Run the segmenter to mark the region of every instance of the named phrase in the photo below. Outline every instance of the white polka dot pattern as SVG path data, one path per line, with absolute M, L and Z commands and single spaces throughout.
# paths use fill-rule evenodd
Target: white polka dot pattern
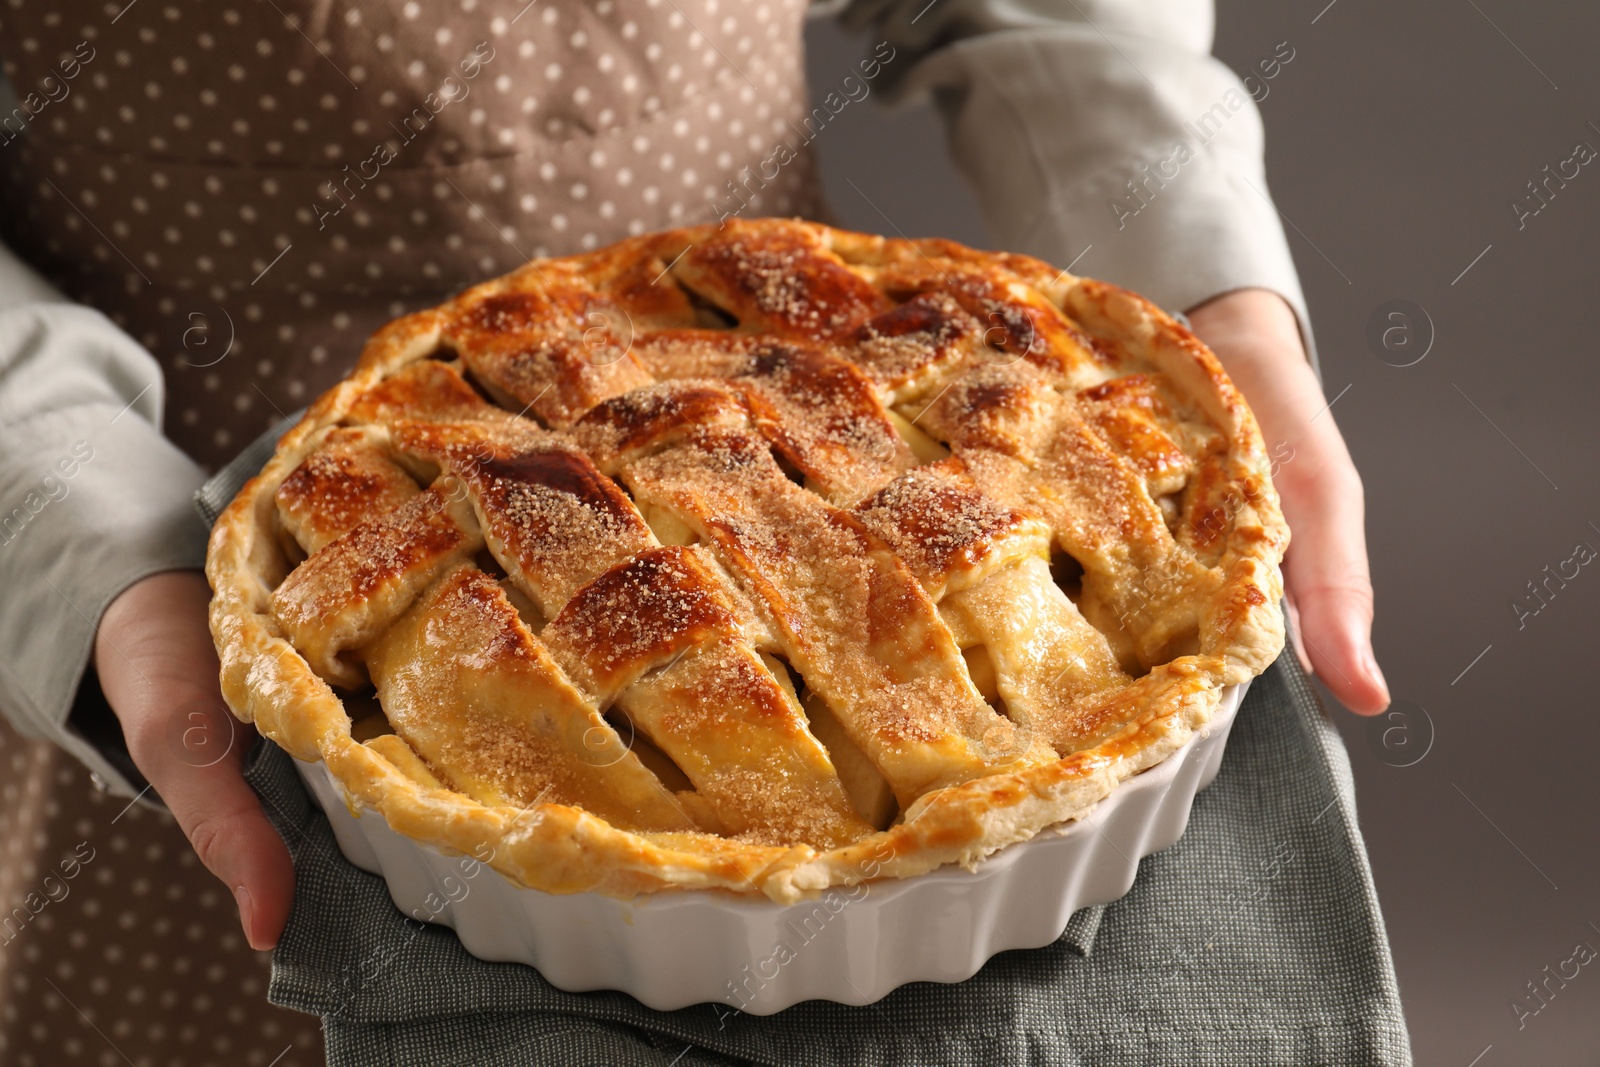
M 24 210 L 0 217 L 0 236 L 84 301 L 100 306 L 157 354 L 168 373 L 171 436 L 203 462 L 219 464 L 252 436 L 327 387 L 347 369 L 365 335 L 401 309 L 423 306 L 532 257 L 588 250 L 626 235 L 716 218 L 730 204 L 747 214 L 815 214 L 818 200 L 806 138 L 800 39 L 803 0 L 637 0 L 589 5 L 552 0 L 517 10 L 433 9 L 416 3 L 368 5 L 339 12 L 317 3 L 111 6 L 68 0 L 57 18 L 18 4 L 0 12 L 0 51 L 14 85 L 38 84 L 82 44 L 70 104 L 48 106 L 0 158 L 0 189 Z M 776 174 L 762 168 L 780 143 L 798 151 Z
M 0 132 L 0 237 L 76 298 L 100 308 L 159 357 L 168 379 L 167 435 L 203 463 L 215 465 L 345 374 L 367 333 L 385 322 L 538 255 L 568 254 L 662 227 L 710 220 L 733 204 L 744 214 L 815 214 L 820 206 L 806 138 L 800 36 L 805 0 L 544 0 L 528 7 L 456 0 L 348 4 L 59 0 L 46 5 L 0 0 L 0 63 L 24 100 L 34 85 L 70 89 Z M 232 901 L 199 865 L 171 821 L 96 794 L 71 758 L 0 726 L 0 904 L 21 906 L 80 840 L 95 850 L 61 902 L 45 905 L 0 952 L 0 1064 L 305 1065 L 323 1060 L 316 1021 L 265 1004 L 266 961 L 242 945 Z M 776 174 L 762 169 L 780 143 L 797 152 Z
M 57 747 L 20 737 L 0 718 L 0 968 L 0 1062 L 11 1067 L 59 1067 L 76 1064 L 193 1067 L 218 1063 L 307 1067 L 324 1062 L 318 1020 L 266 1004 L 268 956 L 250 951 L 239 932 L 234 903 L 224 887 L 200 865 L 173 819 L 93 790 L 81 765 Z

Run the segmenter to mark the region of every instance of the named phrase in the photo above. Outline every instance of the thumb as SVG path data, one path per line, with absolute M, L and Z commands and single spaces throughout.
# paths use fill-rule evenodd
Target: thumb
M 294 869 L 289 851 L 262 809 L 260 800 L 243 777 L 235 760 L 228 759 L 212 767 L 197 768 L 185 765 L 161 775 L 162 781 L 154 785 L 172 812 L 204 865 L 233 892 L 247 942 L 257 950 L 273 949 L 285 928 L 294 892 Z
M 1305 657 L 1318 677 L 1346 707 L 1359 714 L 1374 715 L 1387 708 L 1390 698 L 1388 687 L 1374 655 L 1371 638 L 1374 601 L 1365 544 L 1361 486 L 1341 449 L 1317 468 L 1308 464 L 1299 471 L 1285 470 L 1279 479 L 1284 511 L 1294 536 L 1284 563 L 1286 586 L 1297 610 L 1293 620 Z
M 218 687 L 216 653 L 205 621 L 209 590 L 197 572 L 171 572 L 145 578 L 122 593 L 104 613 L 97 637 L 95 659 L 103 690 L 121 722 L 130 755 L 177 820 L 205 866 L 234 893 L 247 941 L 255 949 L 273 948 L 285 927 L 294 889 L 294 869 L 288 850 L 264 814 L 259 800 L 242 775 L 243 757 L 256 734 L 229 714 Z
M 286 924 L 294 890 L 294 868 L 288 849 L 262 809 L 261 802 L 241 773 L 242 757 L 256 735 L 221 707 L 209 704 L 170 719 L 163 745 L 140 744 L 138 754 L 151 784 L 173 814 L 204 866 L 233 892 L 246 938 L 251 947 L 262 951 L 275 946 Z
M 1329 569 L 1329 561 L 1301 541 L 1298 552 L 1292 549 L 1285 566 L 1288 587 L 1293 592 L 1295 612 L 1291 620 L 1295 628 L 1297 651 L 1302 652 L 1302 663 L 1309 661 L 1310 668 L 1346 707 L 1361 715 L 1375 715 L 1391 703 L 1388 687 L 1374 654 L 1371 641 L 1373 594 L 1363 566 L 1359 572 L 1340 574 Z

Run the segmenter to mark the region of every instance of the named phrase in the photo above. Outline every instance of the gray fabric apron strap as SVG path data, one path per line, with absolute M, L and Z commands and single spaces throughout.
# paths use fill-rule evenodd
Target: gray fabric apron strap
M 738 1063 L 864 1067 L 895 1064 L 1186 1065 L 1306 1064 L 1401 1065 L 1411 1062 L 1394 972 L 1355 813 L 1347 755 L 1293 656 L 1287 654 L 1252 687 L 1235 724 L 1218 779 L 1195 802 L 1188 831 L 1178 844 L 1143 861 L 1134 890 L 1114 904 L 1080 913 L 1063 939 L 1043 949 L 1003 953 L 965 984 L 913 984 L 866 1008 L 811 1001 L 770 1017 L 745 1016 L 715 1004 L 657 1013 L 619 992 L 566 993 L 525 965 L 484 963 L 468 955 L 450 930 L 410 920 L 394 908 L 381 881 L 344 861 L 323 815 L 309 801 L 286 754 L 266 742 L 253 754 L 247 774 L 295 854 L 298 884 L 294 911 L 275 955 L 270 1000 L 324 1017 L 330 1063 L 437 1067 L 442 1064 L 662 1067 Z

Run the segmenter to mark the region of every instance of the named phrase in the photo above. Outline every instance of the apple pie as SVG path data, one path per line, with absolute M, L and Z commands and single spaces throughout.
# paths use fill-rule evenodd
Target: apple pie
M 1165 759 L 1208 723 L 1223 689 L 1262 672 L 1282 649 L 1280 560 L 1288 539 L 1256 421 L 1212 354 L 1183 326 L 1136 294 L 1016 255 L 979 252 L 948 241 L 888 239 L 776 218 L 656 232 L 576 257 L 542 259 L 378 331 L 350 376 L 318 400 L 217 522 L 210 544 L 211 620 L 229 706 L 300 760 L 324 762 L 354 810 L 373 810 L 409 837 L 480 858 L 527 888 L 628 897 L 665 889 L 717 889 L 789 902 L 817 889 L 965 864 L 1087 812 L 1126 778 Z

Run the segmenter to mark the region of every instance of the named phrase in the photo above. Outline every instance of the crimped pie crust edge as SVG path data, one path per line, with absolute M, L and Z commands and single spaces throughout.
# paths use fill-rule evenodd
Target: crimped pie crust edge
M 971 866 L 996 850 L 1087 813 L 1124 779 L 1164 760 L 1205 727 L 1218 706 L 1222 689 L 1263 672 L 1284 646 L 1279 563 L 1289 536 L 1268 473 L 1267 455 L 1256 422 L 1214 355 L 1181 325 L 1143 298 L 1113 286 L 1061 273 L 1027 257 L 1005 256 L 1007 266 L 1027 266 L 1029 279 L 1056 278 L 1035 288 L 1063 309 L 1091 307 L 1100 321 L 1092 325 L 1068 310 L 1091 334 L 1112 331 L 1205 410 L 1228 438 L 1229 472 L 1238 503 L 1221 563 L 1224 584 L 1201 615 L 1201 652 L 1157 666 L 1115 697 L 1141 706 L 1130 725 L 1099 745 L 1056 761 L 935 791 L 917 802 L 890 828 L 831 851 L 764 846 L 708 835 L 641 834 L 620 829 L 576 807 L 546 803 L 525 809 L 487 806 L 456 792 L 425 787 L 355 738 L 342 700 L 270 623 L 275 491 L 360 395 L 404 366 L 435 353 L 450 309 L 516 281 L 529 267 L 470 289 L 445 305 L 396 320 L 370 338 L 352 375 L 323 395 L 282 439 L 274 456 L 217 520 L 210 539 L 206 572 L 214 591 L 209 620 L 221 660 L 221 689 L 232 711 L 300 760 L 324 762 L 342 787 L 352 811 L 377 811 L 397 831 L 440 848 L 480 858 L 519 884 L 551 892 L 596 891 L 622 899 L 665 889 L 719 889 L 788 903 L 830 886 L 916 875 L 950 863 Z M 830 241 L 905 243 L 827 229 Z

